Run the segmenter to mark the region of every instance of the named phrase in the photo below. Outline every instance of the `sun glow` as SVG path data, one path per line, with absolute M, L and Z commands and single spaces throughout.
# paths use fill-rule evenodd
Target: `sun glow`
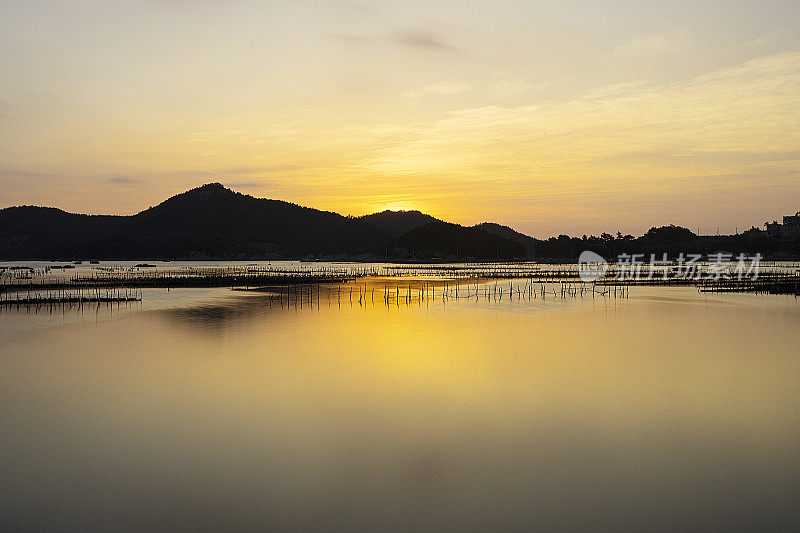
M 394 201 L 383 205 L 376 208 L 373 212 L 380 212 L 388 210 L 391 211 L 412 211 L 417 210 L 422 211 L 421 207 L 413 202 L 409 201 Z

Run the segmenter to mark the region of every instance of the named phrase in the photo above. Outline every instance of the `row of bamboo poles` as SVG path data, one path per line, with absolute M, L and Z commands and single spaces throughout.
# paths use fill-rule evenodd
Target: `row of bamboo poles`
M 770 268 L 762 267 L 756 276 L 750 273 L 741 277 L 725 273 L 721 279 L 707 278 L 708 271 L 698 270 L 691 276 L 682 276 L 677 267 L 671 267 L 656 275 L 642 275 L 634 276 L 611 265 L 605 275 L 588 285 L 581 282 L 578 265 L 545 265 L 534 263 L 511 264 L 423 265 L 373 265 L 345 264 L 338 266 L 285 266 L 246 265 L 147 269 L 135 267 L 97 267 L 68 274 L 53 274 L 45 269 L 29 270 L 30 276 L 19 276 L 22 267 L 0 272 L 0 294 L 12 294 L 37 292 L 50 294 L 54 291 L 117 289 L 227 287 L 253 288 L 286 285 L 336 284 L 374 278 L 397 279 L 419 277 L 438 281 L 417 281 L 413 283 L 449 284 L 454 287 L 467 283 L 483 283 L 487 280 L 510 280 L 524 284 L 575 284 L 578 292 L 585 294 L 590 285 L 592 294 L 617 292 L 633 285 L 664 286 L 697 286 L 702 292 L 753 292 L 797 294 L 800 271 L 781 265 Z
M 595 284 L 564 282 L 553 284 L 538 283 L 531 278 L 523 283 L 511 281 L 507 286 L 497 283 L 461 283 L 420 281 L 405 283 L 362 283 L 332 286 L 319 284 L 297 284 L 281 286 L 250 288 L 237 288 L 237 290 L 265 293 L 269 302 L 288 307 L 292 306 L 303 307 L 335 302 L 340 305 L 343 301 L 358 305 L 376 304 L 395 305 L 416 303 L 420 304 L 460 300 L 491 301 L 495 302 L 557 298 L 629 298 L 630 285 L 603 286 Z
M 170 270 L 157 270 L 109 271 L 93 270 L 88 273 L 78 273 L 68 276 L 39 275 L 21 278 L 9 276 L 0 276 L 0 292 L 27 290 L 51 290 L 79 288 L 120 288 L 125 287 L 152 288 L 264 286 L 275 284 L 316 283 L 336 283 L 368 277 L 396 278 L 401 277 L 424 277 L 449 280 L 469 278 L 476 279 L 497 279 L 534 280 L 539 283 L 553 283 L 580 280 L 580 271 L 576 269 L 501 270 L 495 267 L 485 270 L 474 268 L 455 267 L 422 269 L 417 266 L 408 268 L 390 267 L 355 270 L 348 268 L 331 268 L 287 270 L 240 267 L 216 267 Z M 663 275 L 632 275 L 611 269 L 595 283 L 607 285 L 646 285 L 661 286 L 684 285 L 701 285 L 709 276 L 700 271 L 690 276 L 682 276 L 678 271 L 665 271 Z M 761 270 L 757 277 L 762 280 L 773 278 L 782 282 L 788 277 L 798 278 L 800 272 L 774 271 Z M 729 286 L 739 282 L 745 287 L 755 278 L 752 274 L 739 277 L 726 274 Z
M 184 272 L 153 271 L 149 272 L 79 275 L 64 278 L 50 277 L 42 277 L 24 280 L 0 278 L 0 292 L 37 291 L 108 288 L 197 288 L 212 287 L 261 286 L 278 283 L 292 284 L 301 283 L 337 283 L 355 279 L 354 277 L 342 274 L 299 274 L 283 275 L 272 273 L 226 271 Z
M 89 289 L 49 290 L 45 292 L 37 291 L 21 291 L 0 293 L 0 307 L 31 307 L 59 305 L 78 306 L 93 303 L 106 303 L 139 302 L 142 298 L 140 290 L 132 288 L 114 289 L 88 288 Z
M 724 279 L 716 280 L 707 280 L 698 284 L 698 290 L 702 292 L 744 292 L 762 294 L 788 294 L 796 297 L 800 295 L 800 275 L 787 274 L 783 275 L 776 275 L 760 276 L 755 279 L 750 278 L 741 280 Z

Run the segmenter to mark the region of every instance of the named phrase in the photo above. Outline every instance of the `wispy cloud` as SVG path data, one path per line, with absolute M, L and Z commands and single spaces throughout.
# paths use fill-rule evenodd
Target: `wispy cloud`
M 365 33 L 347 33 L 337 32 L 326 34 L 329 39 L 346 45 L 357 46 L 370 46 L 378 44 L 398 44 L 408 49 L 429 52 L 453 52 L 458 50 L 445 39 L 432 32 L 424 30 L 411 28 L 399 31 L 373 34 Z
M 431 84 L 405 92 L 405 96 L 411 98 L 419 98 L 428 96 L 447 95 L 452 95 L 466 92 L 466 91 L 470 90 L 470 86 L 466 84 L 458 82 L 439 82 L 441 83 Z
M 686 50 L 692 47 L 692 41 L 681 29 L 673 29 L 660 32 L 637 36 L 624 40 L 618 41 L 615 45 L 612 51 L 612 55 L 616 57 L 645 57 L 668 53 L 672 53 Z
M 124 176 L 117 176 L 113 177 L 110 177 L 105 180 L 107 183 L 116 184 L 133 184 L 138 183 L 142 180 L 135 178 Z
M 393 37 L 394 41 L 403 45 L 414 48 L 430 50 L 454 50 L 456 49 L 440 37 L 430 32 L 414 29 L 408 29 L 397 33 Z
M 273 165 L 243 166 L 221 168 L 217 170 L 217 173 L 231 175 L 229 174 L 254 176 L 263 173 L 278 173 L 291 172 L 305 168 L 305 166 L 293 164 L 277 164 Z
M 515 77 L 507 72 L 495 72 L 492 76 L 492 80 L 488 90 L 488 94 L 493 97 L 501 98 L 522 95 L 545 87 L 546 83 L 542 82 L 534 84 L 522 79 Z
M 356 44 L 369 43 L 374 42 L 374 38 L 368 36 L 349 33 L 331 33 L 327 36 L 333 40 L 345 43 Z
M 483 205 L 503 206 L 508 217 L 523 220 L 535 206 L 539 216 L 556 220 L 588 218 L 592 210 L 607 209 L 627 209 L 626 218 L 651 222 L 654 196 L 669 195 L 672 200 L 713 197 L 721 179 L 769 179 L 782 185 L 781 198 L 800 199 L 800 183 L 796 178 L 800 132 L 796 115 L 786 111 L 800 108 L 800 51 L 763 57 L 675 84 L 656 85 L 635 81 L 603 86 L 570 99 L 552 99 L 529 105 L 494 105 L 458 110 L 432 121 L 336 125 L 310 132 L 304 124 L 274 124 L 243 146 L 243 139 L 211 136 L 202 141 L 225 152 L 236 150 L 254 164 L 251 168 L 225 174 L 231 181 L 259 183 L 262 176 L 280 175 L 263 186 L 271 195 L 326 208 L 363 212 L 370 191 L 380 190 L 382 195 L 411 194 L 423 205 L 437 206 L 438 214 L 458 218 L 458 211 L 475 213 Z M 258 172 L 266 168 L 287 166 L 300 159 L 306 163 L 302 172 Z M 420 88 L 418 93 L 449 93 L 464 87 L 434 84 L 435 89 Z
M 800 109 L 800 52 L 763 57 L 684 82 L 660 87 L 637 82 L 607 87 L 587 93 L 587 97 L 515 107 L 489 106 L 453 112 L 440 121 L 412 126 L 407 132 L 378 147 L 374 156 L 358 164 L 367 171 L 415 176 L 458 177 L 461 183 L 471 182 L 475 191 L 485 192 L 482 181 L 498 189 L 501 177 L 513 184 L 519 194 L 546 186 L 575 191 L 584 190 L 588 184 L 601 182 L 612 188 L 648 183 L 650 191 L 657 190 L 659 181 L 686 175 L 784 175 L 796 167 L 800 135 L 800 122 L 786 109 Z M 694 192 L 710 191 L 701 178 L 694 185 Z
M 264 182 L 248 181 L 238 181 L 236 182 L 225 182 L 225 185 L 230 188 L 262 188 L 265 184 Z
M 582 99 L 606 99 L 614 97 L 619 97 L 634 94 L 647 87 L 647 82 L 644 80 L 634 80 L 636 81 L 622 82 L 608 85 L 596 88 L 587 92 L 582 95 Z

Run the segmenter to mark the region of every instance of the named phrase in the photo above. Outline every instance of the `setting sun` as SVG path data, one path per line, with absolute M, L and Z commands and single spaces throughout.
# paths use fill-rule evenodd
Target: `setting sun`
M 395 201 L 382 205 L 378 206 L 374 209 L 370 208 L 368 212 L 395 211 L 415 211 L 413 210 L 423 211 L 420 207 L 409 201 Z

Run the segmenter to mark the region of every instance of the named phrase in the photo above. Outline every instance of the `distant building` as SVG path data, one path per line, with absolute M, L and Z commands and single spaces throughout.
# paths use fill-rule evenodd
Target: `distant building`
M 782 224 L 775 221 L 765 223 L 766 232 L 769 236 L 788 237 L 795 237 L 800 236 L 800 210 L 794 215 L 784 216 Z
M 769 236 L 779 236 L 781 233 L 781 224 L 776 221 L 770 223 L 765 223 L 766 231 Z
M 800 212 L 798 212 L 794 215 L 786 216 L 783 217 L 783 235 L 788 236 L 795 236 L 800 235 Z
M 754 226 L 749 229 L 743 232 L 743 235 L 750 237 L 758 237 L 763 233 L 765 233 L 765 230 L 761 230 Z

